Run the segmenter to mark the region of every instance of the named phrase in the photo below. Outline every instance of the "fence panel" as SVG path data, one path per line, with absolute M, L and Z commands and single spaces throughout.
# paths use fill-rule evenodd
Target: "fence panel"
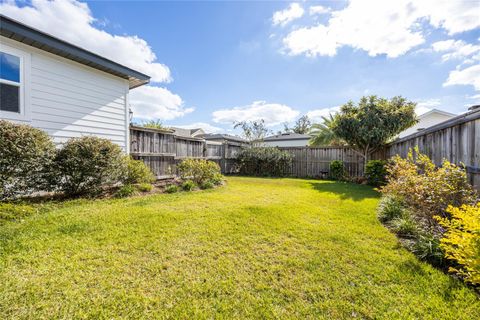
M 444 158 L 458 165 L 465 165 L 467 172 L 469 181 L 478 189 L 480 189 L 480 109 L 476 109 L 459 116 L 451 119 L 447 121 L 396 141 L 389 145 L 386 150 L 386 157 L 390 157 L 396 155 L 403 157 L 407 156 L 409 150 L 418 146 L 419 151 L 429 156 L 436 165 L 440 166 Z
M 409 150 L 417 146 L 421 152 L 427 154 L 437 165 L 441 165 L 442 160 L 446 159 L 456 164 L 465 164 L 469 180 L 476 188 L 480 190 L 480 108 L 467 113 L 435 126 L 393 142 L 385 148 L 376 152 L 372 155 L 372 159 L 387 159 L 397 154 L 405 158 Z M 176 164 L 184 158 L 200 158 L 209 159 L 218 163 L 223 173 L 236 173 L 236 157 L 245 144 L 228 141 L 223 143 L 206 141 L 201 139 L 180 137 L 176 136 L 171 132 L 164 130 L 149 129 L 132 126 L 130 131 L 131 153 L 134 158 L 143 160 L 157 176 L 162 176 L 176 173 Z M 363 157 L 353 150 L 345 147 L 284 147 L 279 148 L 286 151 L 293 155 L 293 162 L 285 171 L 286 175 L 298 177 L 328 177 L 330 161 L 339 160 L 344 162 L 348 174 L 352 177 L 363 176 L 364 164 Z

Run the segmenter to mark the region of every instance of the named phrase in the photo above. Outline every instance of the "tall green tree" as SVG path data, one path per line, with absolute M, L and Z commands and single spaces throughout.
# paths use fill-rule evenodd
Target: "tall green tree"
M 346 142 L 336 136 L 334 132 L 330 128 L 334 119 L 331 113 L 328 117 L 322 116 L 322 122 L 313 124 L 309 133 L 313 136 L 312 137 L 309 142 L 309 145 L 318 147 L 321 146 L 345 146 Z
M 239 128 L 242 130 L 242 136 L 254 145 L 258 145 L 262 142 L 266 135 L 270 134 L 270 130 L 266 126 L 265 121 L 263 119 L 256 121 L 246 121 L 236 122 L 234 125 L 234 129 Z
M 407 100 L 400 96 L 395 97 L 389 100 L 372 95 L 362 97 L 357 105 L 351 101 L 341 107 L 340 111 L 335 115 L 331 124 L 330 128 L 337 137 L 347 142 L 350 147 L 362 155 L 366 164 L 371 154 L 383 147 L 390 141 L 396 137 L 399 133 L 417 123 L 415 112 L 416 103 Z

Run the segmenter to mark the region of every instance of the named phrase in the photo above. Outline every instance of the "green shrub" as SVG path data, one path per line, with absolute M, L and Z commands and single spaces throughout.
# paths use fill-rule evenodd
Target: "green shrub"
M 236 161 L 240 174 L 256 176 L 284 176 L 292 162 L 293 157 L 290 153 L 281 150 L 275 147 L 250 147 L 242 149 L 238 154 Z
M 138 185 L 137 186 L 137 190 L 141 191 L 142 192 L 149 192 L 153 190 L 153 185 L 150 183 L 142 183 Z
M 200 188 L 204 190 L 206 189 L 210 189 L 214 188 L 214 184 L 210 181 L 208 181 L 204 182 L 204 183 L 200 185 Z
M 377 213 L 379 220 L 383 222 L 387 222 L 392 220 L 396 218 L 399 218 L 403 216 L 405 211 L 405 206 L 404 201 L 400 198 L 396 196 L 392 195 L 385 195 L 380 199 L 379 205 L 377 209 Z
M 136 190 L 134 186 L 129 184 L 127 184 L 120 187 L 115 194 L 116 197 L 119 198 L 123 198 L 132 196 L 135 192 L 135 190 Z
M 0 224 L 2 220 L 9 220 L 7 221 L 21 219 L 33 214 L 36 213 L 36 209 L 34 207 L 27 205 L 22 204 L 4 203 L 0 203 Z
M 346 172 L 343 161 L 338 160 L 334 160 L 330 162 L 329 171 L 329 177 L 334 180 L 344 180 L 346 177 Z
M 73 138 L 67 141 L 61 150 L 58 151 L 54 161 L 56 170 L 55 176 L 58 189 L 62 191 L 68 196 L 86 195 L 91 196 L 97 195 L 101 192 L 103 187 L 109 187 L 120 182 L 122 178 L 126 175 L 127 170 L 123 153 L 119 146 L 106 139 L 88 136 L 89 137 Z
M 422 261 L 426 261 L 432 264 L 432 265 L 440 267 L 444 264 L 444 253 L 440 246 L 440 242 L 439 237 L 433 235 L 429 233 L 425 233 L 419 235 L 416 239 L 411 249 L 414 254 Z
M 167 193 L 174 193 L 178 192 L 178 186 L 174 184 L 171 184 L 166 186 L 164 191 Z
M 192 191 L 194 188 L 195 190 L 196 184 L 191 180 L 187 180 L 182 183 L 182 189 L 185 191 Z
M 155 181 L 155 177 L 148 166 L 146 166 L 144 162 L 140 160 L 135 160 L 128 156 L 125 157 L 127 169 L 126 175 L 123 178 L 123 183 L 128 184 L 151 183 Z
M 36 191 L 49 189 L 48 180 L 48 171 L 55 154 L 55 146 L 48 135 L 44 132 L 28 125 L 12 123 L 11 121 L 0 120 L 0 200 L 3 200 L 21 195 L 26 195 Z
M 468 182 L 465 169 L 444 160 L 441 167 L 436 167 L 434 163 L 425 155 L 420 153 L 416 147 L 416 157 L 414 157 L 411 149 L 407 158 L 403 159 L 398 156 L 392 158 L 391 164 L 387 166 L 388 176 L 388 183 L 382 189 L 383 194 L 390 194 L 399 196 L 404 199 L 407 206 L 413 209 L 412 211 L 422 220 L 427 220 L 429 224 L 436 224 L 434 216 L 448 217 L 446 210 L 449 205 L 458 207 L 464 204 L 474 204 L 477 196 L 473 188 Z
M 224 176 L 222 174 L 218 173 L 219 174 L 215 174 L 214 176 L 211 180 L 211 181 L 213 184 L 219 186 L 217 185 L 222 185 L 224 181 Z
M 480 203 L 475 206 L 449 207 L 446 211 L 451 215 L 451 219 L 437 217 L 440 223 L 446 230 L 441 240 L 440 247 L 444 250 L 446 259 L 454 263 L 454 266 L 450 267 L 449 271 L 462 277 L 468 282 L 474 285 L 480 285 Z
M 386 166 L 386 161 L 380 160 L 369 160 L 366 165 L 365 170 L 365 177 L 367 178 L 368 184 L 372 185 L 373 186 L 377 186 L 377 187 L 385 184 L 386 180 L 387 171 Z
M 212 181 L 216 176 L 220 175 L 220 167 L 214 162 L 201 159 L 185 159 L 177 166 L 180 176 L 183 180 L 192 180 L 195 184 L 200 185 L 208 181 Z
M 410 215 L 406 213 L 399 217 L 392 219 L 389 224 L 395 233 L 402 237 L 408 238 L 412 238 L 418 235 L 419 231 L 419 229 L 416 222 Z

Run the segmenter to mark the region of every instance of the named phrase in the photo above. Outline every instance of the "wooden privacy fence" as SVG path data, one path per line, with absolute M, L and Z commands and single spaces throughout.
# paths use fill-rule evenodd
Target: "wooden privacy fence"
M 409 149 L 418 146 L 420 151 L 428 155 L 437 165 L 441 165 L 442 160 L 446 159 L 456 164 L 465 164 L 469 180 L 476 188 L 480 190 L 480 109 L 475 109 L 465 114 L 424 130 L 403 138 L 392 143 L 373 155 L 373 159 L 387 159 L 397 154 L 406 158 Z M 236 173 L 235 161 L 238 153 L 245 145 L 241 143 L 229 141 L 219 142 L 206 141 L 202 139 L 176 136 L 169 131 L 143 128 L 139 127 L 131 127 L 130 133 L 131 147 L 131 153 L 134 158 L 143 160 L 157 176 L 176 174 L 176 164 L 184 158 L 198 158 L 209 159 L 218 163 L 223 173 Z M 293 154 L 293 162 L 286 170 L 285 174 L 289 176 L 302 177 L 328 177 L 330 161 L 339 160 L 344 162 L 348 174 L 352 177 L 362 176 L 364 165 L 363 157 L 351 149 L 343 147 L 322 147 L 318 148 L 302 147 L 282 147 L 281 149 Z
M 443 159 L 447 160 L 458 165 L 462 164 L 465 165 L 469 180 L 476 188 L 480 190 L 480 107 L 471 111 L 429 128 L 398 140 L 386 147 L 385 154 L 387 158 L 398 154 L 402 157 L 406 157 L 409 150 L 418 146 L 420 152 L 428 155 L 436 165 L 440 166 Z
M 154 129 L 134 126 L 130 126 L 130 154 L 134 159 L 141 160 L 147 165 L 158 178 L 174 175 L 177 171 L 176 166 L 181 161 L 188 158 L 207 159 L 217 162 L 220 166 L 223 173 L 233 173 L 235 160 L 237 153 L 242 149 L 242 144 L 234 142 L 220 142 L 206 141 L 200 138 L 185 137 L 175 135 L 169 130 Z
M 353 177 L 362 176 L 363 174 L 363 158 L 357 153 L 350 148 L 338 147 L 283 147 L 278 149 L 280 149 L 288 152 L 293 155 L 293 161 L 289 168 L 287 168 L 285 174 L 290 176 L 301 177 L 327 177 L 329 173 L 329 169 L 330 163 L 334 160 L 340 160 L 344 162 L 345 168 L 349 175 Z

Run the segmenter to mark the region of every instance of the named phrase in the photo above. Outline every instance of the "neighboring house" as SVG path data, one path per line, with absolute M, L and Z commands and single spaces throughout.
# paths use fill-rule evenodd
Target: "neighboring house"
M 433 109 L 419 116 L 418 117 L 418 123 L 411 127 L 405 130 L 399 134 L 398 138 L 402 138 L 409 135 L 423 130 L 427 128 L 448 120 L 458 115 L 456 115 L 451 113 L 436 109 Z
M 208 141 L 221 142 L 221 143 L 230 142 L 246 144 L 248 143 L 248 141 L 240 137 L 226 134 L 205 134 L 201 137 Z
M 29 124 L 46 131 L 57 144 L 65 142 L 68 138 L 92 135 L 109 139 L 119 145 L 127 152 L 129 148 L 129 105 L 128 100 L 129 90 L 145 84 L 149 82 L 149 76 L 124 66 L 4 16 L 0 14 L 0 119 L 6 119 Z
M 173 133 L 178 136 L 182 137 L 199 138 L 203 138 L 201 137 L 206 134 L 205 133 L 202 128 L 190 129 L 189 129 L 173 127 L 169 127 L 169 129 L 173 130 Z
M 264 146 L 289 147 L 304 147 L 309 145 L 309 141 L 312 137 L 310 135 L 294 133 L 284 133 L 272 136 L 264 138 L 263 143 Z

